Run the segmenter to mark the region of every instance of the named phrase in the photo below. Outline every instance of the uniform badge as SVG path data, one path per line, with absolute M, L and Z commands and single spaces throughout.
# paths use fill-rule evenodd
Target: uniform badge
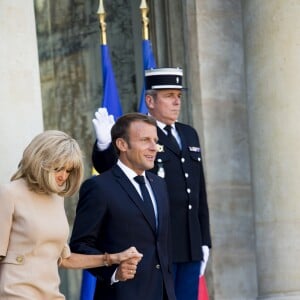
M 158 167 L 157 175 L 162 178 L 165 178 L 165 172 L 163 167 L 161 166 Z
M 157 149 L 157 152 L 164 152 L 164 146 L 159 144 L 156 145 Z
M 199 154 L 200 150 L 200 147 L 189 146 L 188 149 L 189 147 L 189 151 L 194 152 L 198 152 Z
M 163 167 L 163 164 L 161 159 L 159 159 L 157 160 L 158 164 L 158 168 L 157 175 L 162 178 L 165 178 L 165 171 Z

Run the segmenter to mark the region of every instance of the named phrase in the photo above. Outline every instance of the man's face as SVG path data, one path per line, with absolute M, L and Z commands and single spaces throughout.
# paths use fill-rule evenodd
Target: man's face
M 119 143 L 120 155 L 120 160 L 130 168 L 140 175 L 144 171 L 150 169 L 154 167 L 154 161 L 156 156 L 157 150 L 157 143 L 158 139 L 156 126 L 151 125 L 141 121 L 136 121 L 131 124 L 129 130 L 129 140 L 127 143 L 124 139 L 120 139 Z
M 156 96 L 151 96 L 147 95 L 146 98 L 147 105 L 150 113 L 155 119 L 169 125 L 173 124 L 178 118 L 180 112 L 181 104 L 181 94 L 182 96 L 181 90 L 173 89 L 168 89 L 164 90 L 157 90 Z

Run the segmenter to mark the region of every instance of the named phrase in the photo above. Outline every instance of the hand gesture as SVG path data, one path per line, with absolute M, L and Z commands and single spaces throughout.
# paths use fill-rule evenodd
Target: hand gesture
M 106 108 L 99 108 L 97 112 L 95 114 L 95 118 L 92 120 L 96 135 L 97 141 L 97 145 L 102 144 L 106 145 L 110 144 L 111 140 L 111 129 L 115 122 L 114 119 L 113 115 L 109 115 Z

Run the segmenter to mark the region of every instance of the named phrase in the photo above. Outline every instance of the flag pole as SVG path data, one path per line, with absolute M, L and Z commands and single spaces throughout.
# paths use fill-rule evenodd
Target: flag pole
M 106 108 L 109 114 L 113 115 L 115 119 L 116 119 L 122 115 L 122 109 L 115 78 L 110 57 L 110 53 L 109 48 L 107 42 L 107 36 L 106 31 L 107 27 L 105 22 L 106 14 L 103 3 L 105 1 L 100 0 L 98 9 L 97 13 L 99 18 L 100 32 L 100 47 L 102 71 L 103 88 L 103 92 L 102 107 Z
M 105 20 L 106 14 L 103 3 L 103 0 L 100 0 L 99 3 L 99 5 L 97 13 L 99 18 L 100 30 L 101 30 L 100 35 L 100 40 L 102 45 L 106 45 L 107 44 L 106 29 L 106 24 Z
M 149 40 L 149 32 L 148 28 L 149 22 L 149 18 L 147 16 L 149 9 L 146 0 L 142 0 L 140 4 L 140 8 L 142 17 L 143 33 L 143 39 L 145 40 Z
M 143 28 L 142 29 L 142 42 L 143 68 L 143 72 L 148 69 L 156 68 L 156 64 L 152 49 L 152 45 L 150 40 L 149 37 L 149 29 L 148 27 L 149 23 L 149 19 L 147 16 L 149 9 L 146 0 L 142 0 L 140 4 L 140 8 Z M 145 84 L 143 84 L 143 88 L 142 88 L 138 111 L 142 113 L 146 113 L 148 112 L 148 108 L 146 107 L 145 98 Z M 144 78 L 144 73 L 143 76 Z

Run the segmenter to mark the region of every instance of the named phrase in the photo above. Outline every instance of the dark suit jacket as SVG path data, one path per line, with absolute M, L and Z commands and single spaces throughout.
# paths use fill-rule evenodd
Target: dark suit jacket
M 162 299 L 163 286 L 165 286 L 169 300 L 175 300 L 171 267 L 169 211 L 168 197 L 165 182 L 157 176 L 148 172 L 146 174 L 155 195 L 158 211 L 158 228 L 152 225 L 143 207 L 143 202 L 135 188 L 124 173 L 118 166 L 114 166 L 112 169 L 98 176 L 93 177 L 84 182 L 80 190 L 79 199 L 70 245 L 73 252 L 90 254 L 103 252 L 113 253 L 122 251 L 133 245 L 144 255 L 137 268 L 135 279 L 110 285 L 111 277 L 117 266 L 103 267 L 91 270 L 97 278 L 97 282 L 94 300 L 126 300 L 130 299 L 157 300 Z
M 173 241 L 173 258 L 174 262 L 185 262 L 202 260 L 202 244 L 211 247 L 211 240 L 209 226 L 209 216 L 205 184 L 200 145 L 198 135 L 195 129 L 188 125 L 177 122 L 175 122 L 176 129 L 180 136 L 182 145 L 182 151 L 178 153 L 172 146 L 167 137 L 161 129 L 157 127 L 159 140 L 158 143 L 164 147 L 163 152 L 158 152 L 155 162 L 155 167 L 150 171 L 156 174 L 164 173 L 170 200 L 171 221 Z M 114 164 L 117 158 L 112 145 L 106 151 L 99 151 L 95 144 L 92 158 L 94 166 L 98 172 L 108 169 Z

